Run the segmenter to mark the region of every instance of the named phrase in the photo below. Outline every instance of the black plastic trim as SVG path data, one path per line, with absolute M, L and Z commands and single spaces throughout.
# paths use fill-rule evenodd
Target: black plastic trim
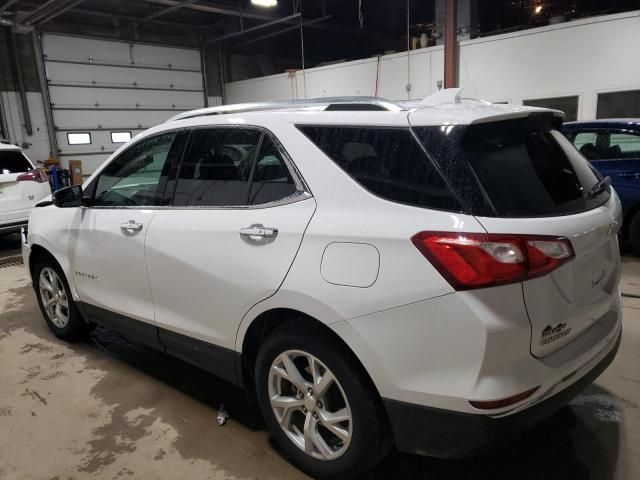
M 522 430 L 530 427 L 550 416 L 567 404 L 578 394 L 594 381 L 609 365 L 615 357 L 619 347 L 621 336 L 621 331 L 613 348 L 596 366 L 576 382 L 549 398 L 522 411 L 505 417 L 495 418 L 486 415 L 455 412 L 387 399 L 383 399 L 393 430 L 396 447 L 402 452 L 446 458 L 463 458 L 489 448 L 494 444 L 507 439 Z
M 133 340 L 181 359 L 236 385 L 244 388 L 243 377 L 241 373 L 242 358 L 241 353 L 168 330 L 160 328 L 153 324 L 138 320 L 83 302 L 77 302 L 76 304 L 85 319 L 108 328 L 118 331 Z

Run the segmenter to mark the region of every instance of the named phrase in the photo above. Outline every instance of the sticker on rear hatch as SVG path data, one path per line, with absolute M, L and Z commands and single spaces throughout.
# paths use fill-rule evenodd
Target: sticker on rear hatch
M 566 336 L 570 334 L 572 328 L 566 328 L 568 324 L 564 323 L 560 323 L 555 326 L 550 325 L 546 326 L 542 333 L 542 337 L 539 344 L 543 346 L 548 344 Z

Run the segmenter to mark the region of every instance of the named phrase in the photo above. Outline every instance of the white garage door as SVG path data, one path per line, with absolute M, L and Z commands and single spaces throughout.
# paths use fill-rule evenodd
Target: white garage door
M 68 167 L 68 160 L 82 160 L 84 175 L 92 172 L 127 139 L 148 128 L 164 121 L 179 112 L 204 107 L 204 98 L 200 50 L 171 47 L 166 47 L 48 34 L 43 38 L 43 53 L 54 122 L 61 161 L 64 167 Z

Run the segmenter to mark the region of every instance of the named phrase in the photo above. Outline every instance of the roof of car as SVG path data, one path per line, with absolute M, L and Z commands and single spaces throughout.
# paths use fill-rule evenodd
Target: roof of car
M 178 125 L 190 126 L 210 124 L 257 124 L 268 123 L 269 119 L 300 124 L 386 125 L 397 126 L 410 124 L 423 126 L 432 125 L 449 125 L 479 123 L 527 116 L 532 113 L 545 112 L 562 118 L 563 112 L 542 108 L 517 105 L 495 104 L 475 99 L 462 97 L 460 88 L 441 90 L 423 99 L 399 101 L 391 101 L 376 97 L 338 97 L 249 103 L 229 105 L 200 109 L 181 113 L 171 118 L 163 126 L 155 127 L 154 131 L 166 129 L 168 125 Z

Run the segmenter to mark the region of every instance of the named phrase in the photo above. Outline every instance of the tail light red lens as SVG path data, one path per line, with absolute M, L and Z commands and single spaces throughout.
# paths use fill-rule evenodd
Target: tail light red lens
M 32 170 L 32 171 L 19 175 L 16 180 L 19 182 L 24 181 L 34 181 L 38 183 L 44 183 L 48 181 L 47 175 L 41 170 Z
M 517 282 L 547 274 L 575 256 L 569 239 L 560 237 L 448 232 L 421 232 L 410 238 L 417 248 L 456 290 L 465 290 Z

